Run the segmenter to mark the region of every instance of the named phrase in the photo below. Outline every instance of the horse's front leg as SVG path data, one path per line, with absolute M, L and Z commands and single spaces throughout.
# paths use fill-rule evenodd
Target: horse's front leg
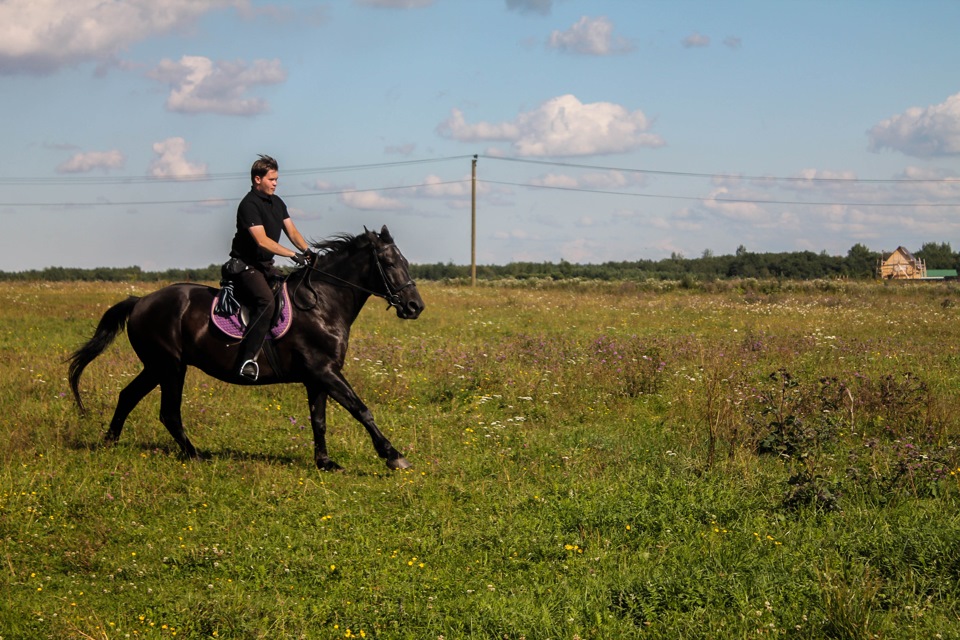
M 395 470 L 407 469 L 412 466 L 393 446 L 376 425 L 373 415 L 339 371 L 328 370 L 322 377 L 323 382 L 330 397 L 341 405 L 358 421 L 365 427 L 371 438 L 375 449 L 379 457 L 385 460 L 388 468 Z
M 309 402 L 311 422 L 314 440 L 314 457 L 317 467 L 323 471 L 339 471 L 343 468 L 329 457 L 326 444 L 326 414 L 327 392 L 319 385 L 308 385 L 307 389 Z

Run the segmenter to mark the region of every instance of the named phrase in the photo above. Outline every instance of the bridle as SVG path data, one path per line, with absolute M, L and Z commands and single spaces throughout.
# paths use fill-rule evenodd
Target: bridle
M 353 289 L 385 300 L 388 304 L 387 310 L 395 307 L 398 311 L 402 311 L 402 301 L 399 294 L 405 289 L 411 286 L 415 286 L 415 282 L 411 279 L 396 288 L 392 286 L 381 261 L 376 247 L 371 243 L 372 255 L 384 287 L 385 292 L 377 292 L 318 268 L 312 264 L 306 266 L 310 271 L 330 280 L 335 284 L 339 284 Z M 310 278 L 306 277 L 302 282 L 306 282 L 308 288 L 316 300 L 317 296 L 311 285 Z M 315 263 L 319 255 L 315 254 L 312 262 Z
M 372 294 L 382 298 L 388 302 L 387 310 L 394 308 L 401 310 L 401 299 L 399 294 L 405 289 L 411 286 L 415 286 L 415 282 L 408 277 L 407 281 L 396 289 L 392 287 L 381 262 L 376 248 L 371 245 L 375 263 L 382 279 L 386 293 L 383 295 L 375 293 Z

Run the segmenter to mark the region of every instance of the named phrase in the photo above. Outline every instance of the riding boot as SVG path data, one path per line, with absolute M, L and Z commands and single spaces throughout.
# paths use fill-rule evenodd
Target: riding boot
M 249 309 L 250 324 L 245 330 L 237 360 L 236 370 L 241 377 L 252 382 L 257 380 L 259 373 L 259 367 L 257 363 L 257 357 L 269 332 L 276 306 L 274 298 L 271 290 L 262 274 L 253 270 L 249 270 L 240 275 L 239 281 L 244 292 Z
M 251 325 L 245 331 L 237 361 L 239 363 L 238 370 L 240 376 L 250 381 L 257 381 L 259 373 L 259 367 L 257 360 L 271 325 L 272 313 L 265 313 L 255 322 L 251 321 Z M 256 317 L 256 311 L 251 310 L 251 317 Z

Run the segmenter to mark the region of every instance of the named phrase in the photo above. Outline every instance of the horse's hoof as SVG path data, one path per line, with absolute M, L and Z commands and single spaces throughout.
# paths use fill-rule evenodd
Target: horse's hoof
M 338 472 L 343 471 L 343 467 L 331 460 L 327 460 L 325 461 L 317 461 L 317 466 L 319 470 L 326 472 Z
M 412 466 L 403 456 L 387 460 L 386 463 L 389 469 L 394 470 L 403 470 L 411 468 Z

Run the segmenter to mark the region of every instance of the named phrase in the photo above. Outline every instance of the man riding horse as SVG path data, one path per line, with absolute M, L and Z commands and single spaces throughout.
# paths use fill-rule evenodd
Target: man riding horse
M 288 257 L 301 266 L 311 260 L 310 247 L 293 222 L 282 199 L 275 194 L 278 181 L 278 162 L 270 156 L 260 155 L 251 168 L 251 189 L 241 201 L 237 210 L 236 230 L 230 253 L 231 259 L 224 266 L 224 276 L 234 282 L 238 299 L 249 308 L 250 322 L 240 346 L 236 369 L 241 377 L 255 382 L 259 375 L 257 356 L 269 331 L 277 306 L 272 283 L 282 277 L 274 266 L 274 256 Z M 281 230 L 302 253 L 297 253 L 279 244 Z

